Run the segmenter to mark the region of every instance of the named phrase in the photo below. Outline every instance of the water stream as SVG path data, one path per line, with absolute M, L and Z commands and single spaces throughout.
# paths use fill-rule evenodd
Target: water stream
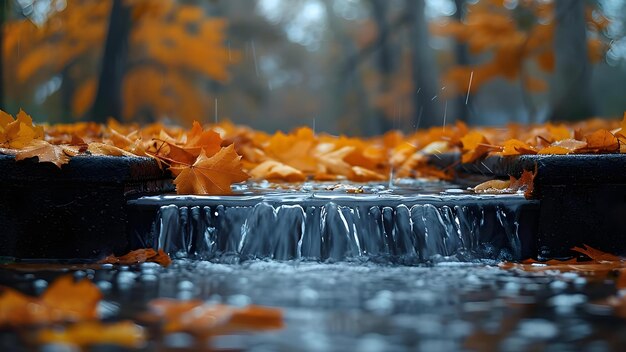
M 404 188 L 390 192 L 381 188 L 357 194 L 350 194 L 316 190 L 293 192 L 286 191 L 242 193 L 227 197 L 210 197 L 174 196 L 146 197 L 135 202 L 133 206 L 156 209 L 148 234 L 141 235 L 152 245 L 177 256 L 207 259 L 234 259 L 238 260 L 257 259 L 335 261 L 358 258 L 409 263 L 418 263 L 441 258 L 453 257 L 460 260 L 483 259 L 511 260 L 523 257 L 530 242 L 527 238 L 533 225 L 532 219 L 521 221 L 533 204 L 516 195 L 495 197 L 486 197 L 459 192 L 435 191 L 411 193 Z

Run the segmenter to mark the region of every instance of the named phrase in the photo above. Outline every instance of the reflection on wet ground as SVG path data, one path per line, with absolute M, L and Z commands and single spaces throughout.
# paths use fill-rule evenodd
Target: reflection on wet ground
M 418 266 L 396 266 L 357 262 L 326 264 L 311 262 L 283 262 L 252 260 L 237 265 L 177 259 L 172 266 L 165 268 L 149 263 L 130 268 L 106 265 L 101 269 L 71 269 L 76 277 L 86 277 L 94 281 L 106 296 L 100 308 L 102 316 L 108 319 L 135 318 L 149 300 L 158 297 L 185 299 L 194 298 L 237 306 L 256 304 L 279 307 L 284 310 L 285 328 L 278 331 L 217 337 L 211 341 L 211 348 L 219 350 L 280 351 L 360 351 L 545 350 L 619 351 L 626 346 L 626 321 L 613 315 L 612 309 L 596 303 L 616 293 L 614 280 L 590 280 L 578 274 L 549 271 L 534 273 L 500 269 L 495 262 L 471 263 L 447 262 Z M 63 271 L 32 271 L 0 269 L 0 284 L 14 287 L 31 294 L 40 293 L 54 277 L 61 275 Z M 186 334 L 178 333 L 165 336 L 153 336 L 145 349 L 196 350 L 199 346 Z M 4 331 L 1 336 L 0 349 L 16 351 L 15 344 L 25 346 L 16 332 Z

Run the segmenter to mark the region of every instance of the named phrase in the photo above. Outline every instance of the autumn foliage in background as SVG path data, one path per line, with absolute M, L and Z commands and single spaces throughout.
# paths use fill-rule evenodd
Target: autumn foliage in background
M 467 17 L 463 22 L 446 20 L 432 25 L 430 30 L 437 35 L 454 37 L 457 41 L 467 44 L 470 54 L 483 55 L 482 62 L 477 65 L 455 66 L 448 70 L 443 77 L 444 85 L 450 87 L 452 91 L 463 94 L 477 91 L 488 82 L 499 77 L 511 81 L 520 79 L 523 89 L 530 92 L 542 92 L 548 88 L 544 77 L 531 74 L 534 70 L 530 67 L 535 67 L 547 73 L 553 72 L 555 68 L 554 35 L 557 19 L 555 18 L 554 1 L 521 0 L 516 7 L 507 6 L 507 1 L 499 0 L 482 0 L 468 5 Z M 586 19 L 590 36 L 587 41 L 589 60 L 595 64 L 603 58 L 606 47 L 598 34 L 606 28 L 609 22 L 604 16 L 593 14 L 591 8 L 587 8 Z M 489 54 L 485 60 L 484 54 Z
M 124 103 L 120 118 L 127 120 L 154 120 L 166 117 L 190 124 L 196 114 L 208 112 L 212 107 L 212 100 L 205 88 L 206 82 L 225 82 L 228 78 L 227 66 L 238 61 L 239 54 L 234 50 L 230 51 L 224 44 L 226 22 L 221 19 L 207 16 L 202 7 L 173 0 L 123 0 L 122 5 L 131 11 L 130 30 L 127 37 L 129 52 L 124 56 L 123 79 L 119 94 Z M 54 77 L 61 77 L 63 88 L 61 100 L 76 119 L 92 114 L 92 107 L 97 97 L 101 75 L 98 70 L 103 60 L 112 59 L 104 57 L 109 23 L 118 14 L 112 13 L 113 1 L 75 0 L 66 2 L 53 0 L 51 7 L 61 9 L 51 13 L 45 22 L 37 24 L 27 18 L 8 21 L 4 26 L 3 58 L 5 66 L 15 68 L 6 71 L 6 80 L 12 82 L 13 89 L 7 92 L 12 100 L 24 95 L 23 90 L 35 83 L 42 85 Z

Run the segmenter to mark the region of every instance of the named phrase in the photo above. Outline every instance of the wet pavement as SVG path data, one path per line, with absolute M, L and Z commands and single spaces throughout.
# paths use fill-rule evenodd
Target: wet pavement
M 287 262 L 252 260 L 237 264 L 230 264 L 180 259 L 167 268 L 148 263 L 132 267 L 117 267 L 106 265 L 100 269 L 68 270 L 78 277 L 86 277 L 94 281 L 105 295 L 100 307 L 102 317 L 109 320 L 133 318 L 146 309 L 147 301 L 159 297 L 186 299 L 198 298 L 206 301 L 241 306 L 256 304 L 282 308 L 286 327 L 282 330 L 215 337 L 209 347 L 216 350 L 277 351 L 452 351 L 456 350 L 505 351 L 547 350 L 556 351 L 622 351 L 626 346 L 626 319 L 615 316 L 612 309 L 597 302 L 617 293 L 614 280 L 590 280 L 577 274 L 550 271 L 535 273 L 501 269 L 496 262 L 461 263 L 440 258 L 429 265 L 401 266 L 369 261 L 355 261 L 330 264 L 326 263 L 293 261 Z M 26 271 L 0 268 L 0 284 L 17 288 L 31 294 L 40 294 L 54 277 L 64 274 L 68 269 Z M 200 348 L 190 335 L 179 333 L 152 337 L 145 350 L 196 350 Z M 26 349 L 17 331 L 4 330 L 0 337 L 0 348 L 4 351 Z M 68 351 L 60 346 L 44 346 L 44 351 Z M 102 346 L 91 350 L 118 350 L 112 347 Z

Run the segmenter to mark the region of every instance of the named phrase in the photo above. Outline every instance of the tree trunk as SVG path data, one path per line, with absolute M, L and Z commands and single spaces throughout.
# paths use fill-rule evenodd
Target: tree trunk
M 556 25 L 554 37 L 555 60 L 556 66 L 551 88 L 552 112 L 550 116 L 550 120 L 580 120 L 593 116 L 593 104 L 590 90 L 591 72 L 591 66 L 588 56 L 585 15 L 583 0 L 556 0 L 555 7 L 555 13 Z
M 465 66 L 469 65 L 469 56 L 467 46 L 466 44 L 460 41 L 456 41 L 455 50 L 456 64 L 459 66 Z M 469 111 L 466 102 L 466 96 L 461 95 L 456 99 L 457 113 L 456 118 L 461 121 L 468 122 L 469 115 Z M 460 22 L 464 20 L 465 14 L 465 0 L 455 0 L 456 11 L 453 17 Z
M 341 65 L 332 68 L 333 79 L 329 80 L 325 103 L 321 115 L 316 118 L 317 125 L 331 127 L 325 132 L 336 133 L 348 133 L 364 135 L 373 135 L 380 132 L 376 119 L 368 105 L 368 96 L 364 90 L 358 66 L 356 65 L 347 70 Z M 332 8 L 333 0 L 324 0 L 325 11 L 329 30 L 329 41 L 340 48 L 337 55 L 341 57 L 353 57 L 358 55 L 358 49 L 352 39 L 346 35 L 346 29 L 342 19 L 335 14 Z M 350 88 L 354 86 L 357 103 L 349 105 L 347 101 Z M 350 130 L 340 129 L 339 120 L 344 122 L 349 119 Z M 351 114 L 349 108 L 358 111 Z M 353 120 L 351 116 L 359 116 Z
M 110 15 L 108 32 L 106 40 L 96 98 L 92 110 L 91 119 L 97 122 L 105 122 L 107 118 L 112 117 L 120 119 L 122 112 L 122 86 L 124 74 L 128 56 L 128 43 L 131 26 L 131 8 L 124 4 L 124 0 L 113 0 L 113 3 Z
M 380 94 L 386 93 L 390 88 L 390 81 L 393 70 L 393 54 L 390 41 L 390 31 L 387 19 L 387 0 L 371 0 L 372 10 L 372 16 L 377 26 L 378 34 L 376 46 L 378 50 L 377 57 L 377 65 L 381 80 L 379 86 L 378 90 Z M 392 127 L 390 122 L 382 109 L 376 109 L 377 123 L 378 131 L 373 132 L 378 133 L 387 131 Z
M 414 86 L 416 90 L 413 96 L 415 116 L 414 119 L 414 125 L 418 128 L 424 128 L 443 124 L 443 116 L 440 112 L 442 103 L 439 97 L 437 68 L 432 49 L 428 44 L 429 38 L 428 27 L 424 12 L 425 6 L 424 0 L 406 0 L 406 5 L 407 13 L 411 14 L 413 21 L 410 31 L 411 35 L 412 71 L 412 77 Z

